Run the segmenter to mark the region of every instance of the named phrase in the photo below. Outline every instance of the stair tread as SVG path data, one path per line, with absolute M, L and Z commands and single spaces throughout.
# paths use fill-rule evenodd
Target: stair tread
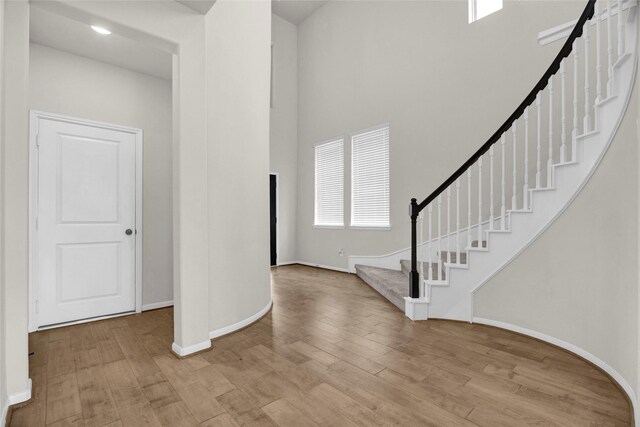
M 365 265 L 355 265 L 356 273 L 362 280 L 404 312 L 404 297 L 409 296 L 409 285 L 407 277 L 401 271 Z

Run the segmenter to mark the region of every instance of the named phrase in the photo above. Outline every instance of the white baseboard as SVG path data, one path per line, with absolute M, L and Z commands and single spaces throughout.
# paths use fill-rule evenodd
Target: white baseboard
M 292 265 L 297 264 L 297 261 L 288 261 L 284 262 L 280 262 L 275 266 L 271 266 L 273 267 L 277 267 L 281 266 Z
M 145 311 L 157 309 L 173 306 L 174 304 L 174 300 L 168 300 L 170 301 L 156 302 L 157 303 L 143 304 L 142 307 L 142 311 Z
M 32 393 L 32 380 L 28 378 L 27 383 L 27 388 L 20 392 L 12 394 L 8 396 L 8 405 L 13 405 L 25 402 L 31 399 Z
M 20 392 L 12 394 L 7 397 L 6 401 L 2 403 L 1 413 L 0 418 L 0 427 L 4 427 L 6 426 L 8 410 L 10 406 L 25 402 L 31 399 L 32 393 L 32 380 L 28 379 L 27 385 L 26 389 Z
M 265 307 L 255 314 L 241 321 L 225 327 L 220 328 L 210 332 L 209 335 L 210 339 L 212 339 L 220 337 L 236 331 L 245 327 L 255 322 L 261 318 L 265 315 L 271 310 L 273 302 L 271 298 L 268 303 Z
M 638 403 L 633 389 L 620 373 L 598 357 L 575 345 L 551 336 L 532 330 L 515 325 L 499 321 L 489 319 L 474 317 L 472 322 L 486 325 L 493 326 L 530 336 L 557 346 L 569 351 L 587 360 L 600 368 L 613 378 L 625 392 L 632 404 L 636 426 L 640 426 L 640 415 L 638 411 Z
M 310 262 L 302 261 L 294 261 L 296 262 L 291 262 L 291 264 L 298 264 L 306 266 L 314 267 L 319 268 L 330 270 L 347 273 L 350 273 L 349 269 L 337 267 L 319 264 Z
M 174 342 L 172 345 L 172 351 L 179 356 L 183 357 L 200 351 L 205 350 L 211 347 L 211 340 L 207 340 L 199 343 L 188 346 L 183 348 Z

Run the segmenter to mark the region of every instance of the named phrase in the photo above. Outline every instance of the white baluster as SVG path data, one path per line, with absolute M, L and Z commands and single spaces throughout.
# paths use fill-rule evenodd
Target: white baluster
M 478 235 L 479 247 L 481 247 L 482 241 L 482 173 L 483 157 L 481 156 L 478 162 Z
M 490 205 L 489 226 L 489 230 L 494 230 L 494 147 L 493 144 L 490 148 Z
M 553 80 L 553 76 L 551 76 L 549 80 L 549 98 L 548 135 L 548 149 L 547 172 L 547 187 L 552 187 L 553 185 L 552 169 L 553 161 L 553 97 L 554 93 Z
M 561 83 L 561 137 L 560 158 L 560 162 L 563 163 L 566 161 L 566 71 L 565 62 L 564 58 L 560 65 Z
M 536 188 L 541 188 L 541 135 L 542 131 L 541 126 L 541 93 L 538 93 L 536 98 L 537 120 L 537 142 L 536 151 L 537 155 L 536 162 Z
M 431 203 L 428 207 L 428 225 L 429 233 L 428 255 L 427 259 L 428 271 L 427 276 L 428 280 L 432 280 L 433 276 L 431 257 L 431 247 L 433 238 L 432 237 L 432 207 Z M 424 270 L 424 263 L 423 265 L 423 272 Z
M 442 220 L 441 222 L 442 214 L 442 195 L 440 194 L 437 201 L 438 217 L 438 221 L 437 225 L 438 229 L 438 247 L 437 254 L 438 276 L 438 280 L 442 280 Z
M 512 169 L 512 196 L 511 209 L 516 211 L 518 207 L 517 204 L 517 151 L 517 122 L 514 122 L 512 126 L 512 130 L 513 148 L 512 152 L 513 156 Z
M 524 155 L 524 173 L 523 196 L 523 210 L 529 210 L 529 152 L 529 107 L 527 106 L 524 113 L 525 130 Z
M 456 181 L 456 231 L 457 229 L 456 236 L 456 261 L 459 265 L 461 263 L 460 244 L 460 177 Z
M 600 6 L 601 0 L 597 0 L 595 4 L 596 33 L 596 96 L 595 105 L 599 104 L 602 100 L 602 93 L 601 89 L 602 83 L 602 70 L 601 47 L 601 15 Z
M 467 248 L 471 247 L 472 240 L 471 229 L 472 231 L 471 214 L 471 167 L 467 171 L 467 210 L 467 222 L 468 226 L 467 239 Z
M 577 148 L 578 126 L 578 112 L 579 72 L 579 46 L 576 39 L 573 44 L 573 87 L 573 119 L 572 142 L 572 159 L 574 162 L 577 161 Z
M 617 0 L 618 26 L 617 25 L 618 32 L 618 59 L 624 54 L 625 50 L 624 26 L 623 17 L 623 0 Z
M 451 233 L 451 185 L 447 189 L 447 263 L 451 263 L 451 240 L 452 242 Z
M 506 186 L 505 163 L 505 142 L 506 138 L 504 133 L 501 138 L 501 193 L 501 230 L 506 231 Z
M 583 132 L 588 133 L 591 128 L 591 122 L 590 111 L 591 107 L 590 96 L 589 61 L 589 55 L 590 37 L 589 33 L 590 27 L 590 21 L 587 21 L 584 25 L 583 29 L 584 33 L 584 69 L 585 73 L 584 98 L 584 111 Z
M 613 50 L 612 27 L 612 15 L 611 11 L 612 5 L 612 0 L 607 0 L 607 44 L 608 66 L 607 97 L 611 96 L 612 89 L 613 69 Z

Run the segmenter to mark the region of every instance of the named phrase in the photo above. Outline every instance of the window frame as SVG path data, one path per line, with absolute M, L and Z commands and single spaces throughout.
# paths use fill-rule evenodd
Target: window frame
M 501 2 L 500 8 L 493 11 L 488 14 L 478 17 L 478 2 L 483 0 L 468 0 L 468 13 L 469 25 L 477 21 L 495 13 L 503 9 L 504 7 L 504 0 L 500 0 Z
M 392 230 L 391 209 L 392 204 L 391 187 L 391 127 L 389 121 L 381 124 L 373 126 L 349 133 L 350 147 L 350 193 L 351 204 L 350 205 L 350 215 L 349 228 L 356 230 L 383 231 L 387 231 Z M 388 201 L 388 225 L 375 226 L 373 225 L 353 225 L 354 217 L 354 158 L 355 158 L 353 149 L 354 137 L 363 134 L 386 128 L 387 129 L 388 137 L 387 146 L 388 144 L 388 164 L 387 177 L 389 198 Z
M 341 135 L 328 139 L 313 144 L 314 170 L 314 211 L 313 228 L 320 229 L 345 229 L 346 226 L 344 218 L 345 214 L 345 205 L 344 201 L 345 191 L 345 175 L 344 171 L 345 165 L 345 135 Z M 318 147 L 326 144 L 338 142 L 338 140 L 342 142 L 342 225 L 324 224 L 317 224 L 318 186 L 318 177 L 317 150 Z

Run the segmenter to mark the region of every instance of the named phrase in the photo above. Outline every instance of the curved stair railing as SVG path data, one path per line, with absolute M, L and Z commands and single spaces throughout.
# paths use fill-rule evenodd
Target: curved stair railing
M 595 131 L 599 104 L 612 94 L 614 83 L 614 65 L 625 53 L 625 26 L 623 1 L 588 0 L 587 4 L 571 33 L 552 63 L 531 91 L 503 124 L 467 161 L 420 203 L 413 197 L 410 206 L 411 230 L 411 270 L 409 274 L 409 295 L 411 299 L 428 299 L 425 284 L 445 283 L 445 265 L 459 265 L 466 264 L 464 251 L 471 249 L 482 251 L 487 245 L 485 238 L 487 232 L 508 232 L 510 217 L 506 211 L 531 211 L 532 191 L 551 189 L 554 184 L 555 166 L 577 162 L 577 140 Z M 497 166 L 495 148 L 500 141 L 500 160 Z M 568 114 L 572 114 L 572 129 L 568 127 Z M 466 181 L 466 197 L 461 197 L 464 181 Z M 483 170 L 483 161 L 488 161 L 488 170 Z M 591 35 L 594 31 L 595 35 L 592 46 Z M 530 162 L 530 150 L 535 158 Z M 543 152 L 543 138 L 547 142 Z M 524 144 L 518 144 L 518 135 Z M 554 82 L 559 85 L 554 92 Z M 507 163 L 512 169 L 507 173 Z M 573 98 L 567 99 L 570 91 Z M 499 187 L 499 196 L 494 190 Z M 507 188 L 511 193 L 507 199 Z M 522 123 L 519 132 L 517 124 Z M 477 182 L 472 182 L 475 174 Z

